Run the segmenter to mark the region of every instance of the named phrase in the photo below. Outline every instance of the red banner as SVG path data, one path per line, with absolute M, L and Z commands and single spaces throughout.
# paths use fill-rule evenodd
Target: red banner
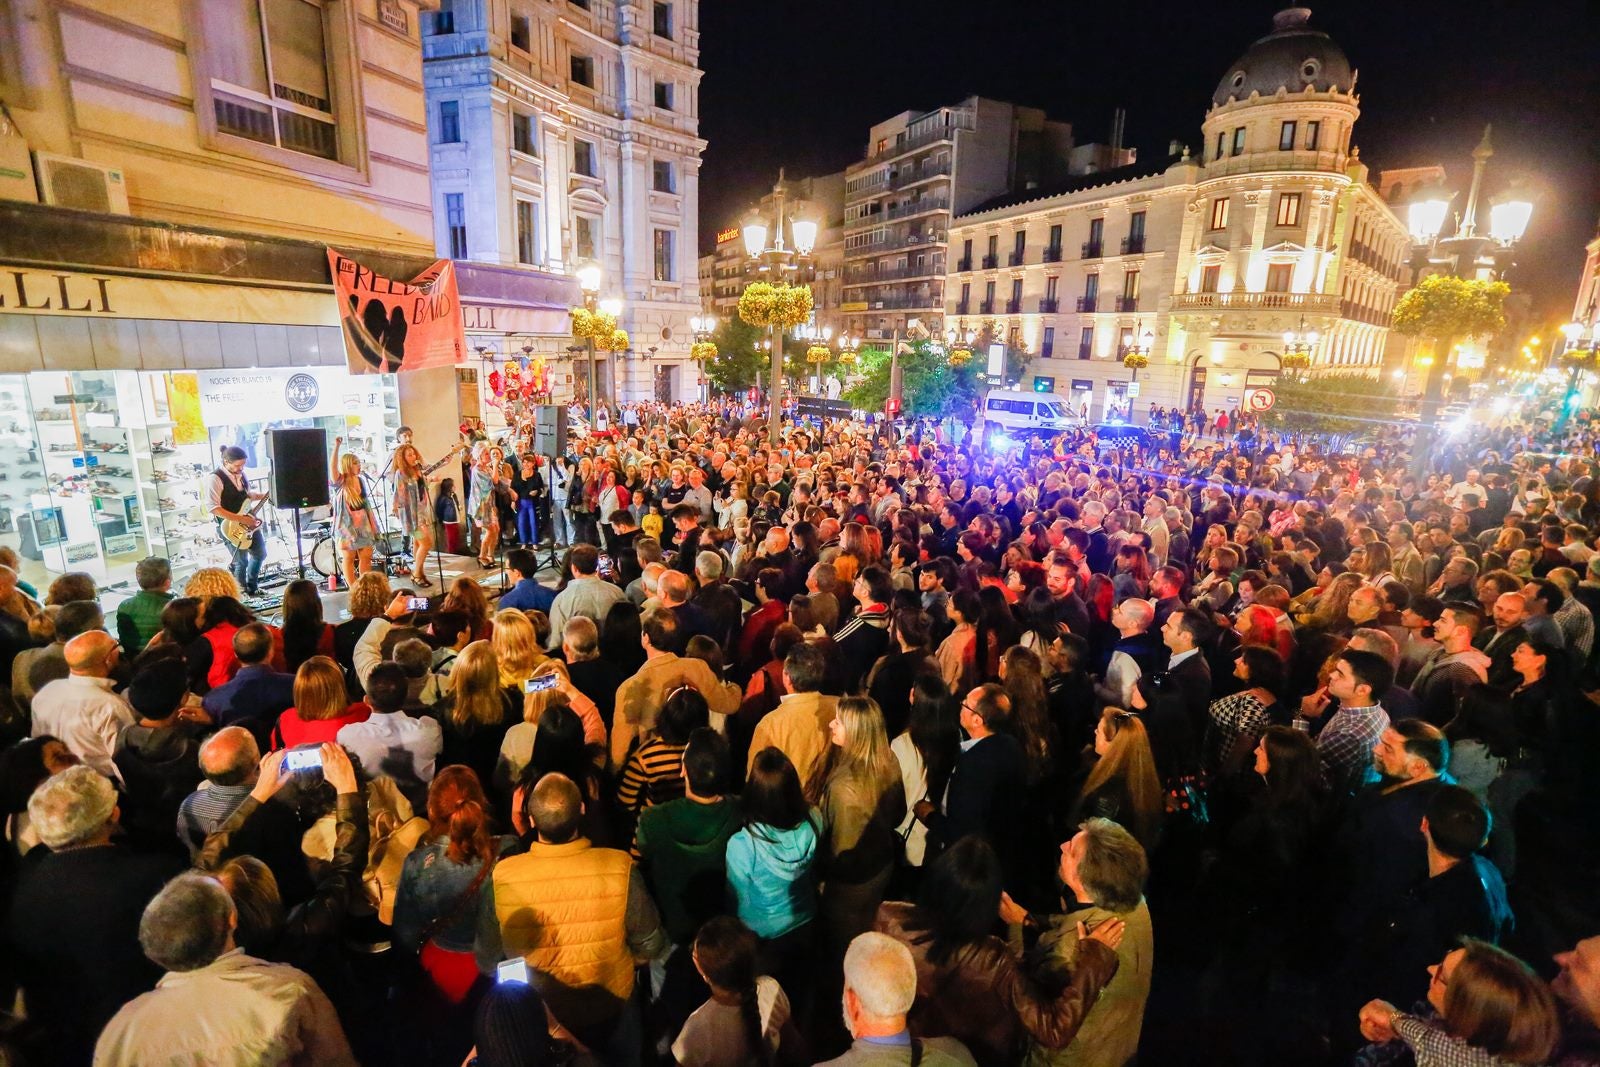
M 328 252 L 346 346 L 348 370 L 353 374 L 401 372 L 453 366 L 465 361 L 462 310 L 454 265 L 450 259 L 440 259 L 407 283 L 389 279 L 330 248 Z

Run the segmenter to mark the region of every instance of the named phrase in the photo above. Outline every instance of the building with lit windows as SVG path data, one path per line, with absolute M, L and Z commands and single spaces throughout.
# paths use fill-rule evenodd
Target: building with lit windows
M 500 321 L 468 338 L 491 362 L 525 351 L 555 361 L 572 356 L 565 309 L 580 298 L 569 279 L 580 263 L 595 261 L 602 270 L 602 298 L 621 299 L 620 325 L 630 334 L 631 352 L 598 355 L 597 392 L 615 400 L 685 400 L 696 392 L 689 319 L 701 310 L 697 256 L 699 139 L 698 0 L 479 0 L 441 0 L 437 10 L 421 15 L 436 242 L 440 254 L 469 262 L 462 285 L 471 286 L 475 272 L 488 292 L 481 304 L 503 308 Z M 563 367 L 562 380 L 585 379 L 582 355 Z
M 978 204 L 951 222 L 950 247 L 961 251 L 945 281 L 945 311 L 953 326 L 982 327 L 1025 348 L 1034 357 L 1021 387 L 1056 392 L 1093 419 L 1144 414 L 1151 405 L 1233 409 L 1243 405 L 1250 389 L 1270 385 L 1282 370 L 1287 334 L 1316 335 L 1311 357 L 1314 371 L 1375 375 L 1402 351 L 1386 324 L 1407 279 L 1408 237 L 1404 223 L 1384 200 L 1350 139 L 1359 111 L 1355 71 L 1335 41 L 1308 25 L 1306 9 L 1290 9 L 1226 71 L 1205 116 L 1200 153 L 1186 149 L 1164 162 L 1120 167 Z M 1130 346 L 1149 344 L 1148 366 L 1137 371 L 1122 364 Z

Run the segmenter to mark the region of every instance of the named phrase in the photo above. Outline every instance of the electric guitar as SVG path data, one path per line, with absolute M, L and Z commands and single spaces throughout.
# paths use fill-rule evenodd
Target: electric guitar
M 444 457 L 432 464 L 422 469 L 421 473 L 423 477 L 430 475 L 445 465 L 452 458 L 470 446 L 468 442 L 462 441 L 453 447 Z
M 251 523 L 230 519 L 225 519 L 220 522 L 219 528 L 222 537 L 237 549 L 244 550 L 248 549 L 253 541 L 255 530 L 260 526 L 259 522 Z M 248 518 L 253 519 L 267 501 L 268 497 L 262 497 L 249 506 L 242 514 Z

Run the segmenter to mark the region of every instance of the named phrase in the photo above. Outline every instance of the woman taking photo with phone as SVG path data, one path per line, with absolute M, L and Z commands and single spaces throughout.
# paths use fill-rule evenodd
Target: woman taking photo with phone
M 343 437 L 336 437 L 330 464 L 330 485 L 332 497 L 335 536 L 347 589 L 354 585 L 357 574 L 371 571 L 371 559 L 378 535 L 378 526 L 365 481 L 361 475 L 361 460 L 353 454 L 341 454 Z

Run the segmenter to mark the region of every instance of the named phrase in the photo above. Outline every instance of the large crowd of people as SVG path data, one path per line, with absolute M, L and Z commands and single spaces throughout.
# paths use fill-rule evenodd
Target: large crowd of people
M 439 482 L 407 439 L 389 499 L 406 536 L 504 565 L 505 581 L 431 583 L 422 565 L 398 581 L 369 567 L 382 511 L 348 455 L 331 467 L 349 606 L 337 617 L 314 582 L 291 582 L 273 614 L 250 610 L 261 567 L 236 456 L 217 471 L 213 513 L 244 528 L 234 567 L 201 569 L 176 589 L 167 560 L 149 558 L 109 619 L 91 577 L 69 573 L 36 590 L 0 550 L 0 665 L 13 682 L 0 703 L 0 1062 L 8 1065 L 745 1064 L 1415 1064 L 1421 1067 L 1600 1065 L 1600 649 L 1600 459 L 1586 423 L 1558 442 L 1538 425 L 1485 426 L 1413 463 L 1392 429 L 1356 446 L 1180 417 L 1147 448 L 1097 440 L 1093 429 L 1002 444 L 941 422 L 788 421 L 775 445 L 751 406 L 731 397 L 708 405 L 626 405 L 547 462 L 522 427 L 477 445 L 466 468 Z

